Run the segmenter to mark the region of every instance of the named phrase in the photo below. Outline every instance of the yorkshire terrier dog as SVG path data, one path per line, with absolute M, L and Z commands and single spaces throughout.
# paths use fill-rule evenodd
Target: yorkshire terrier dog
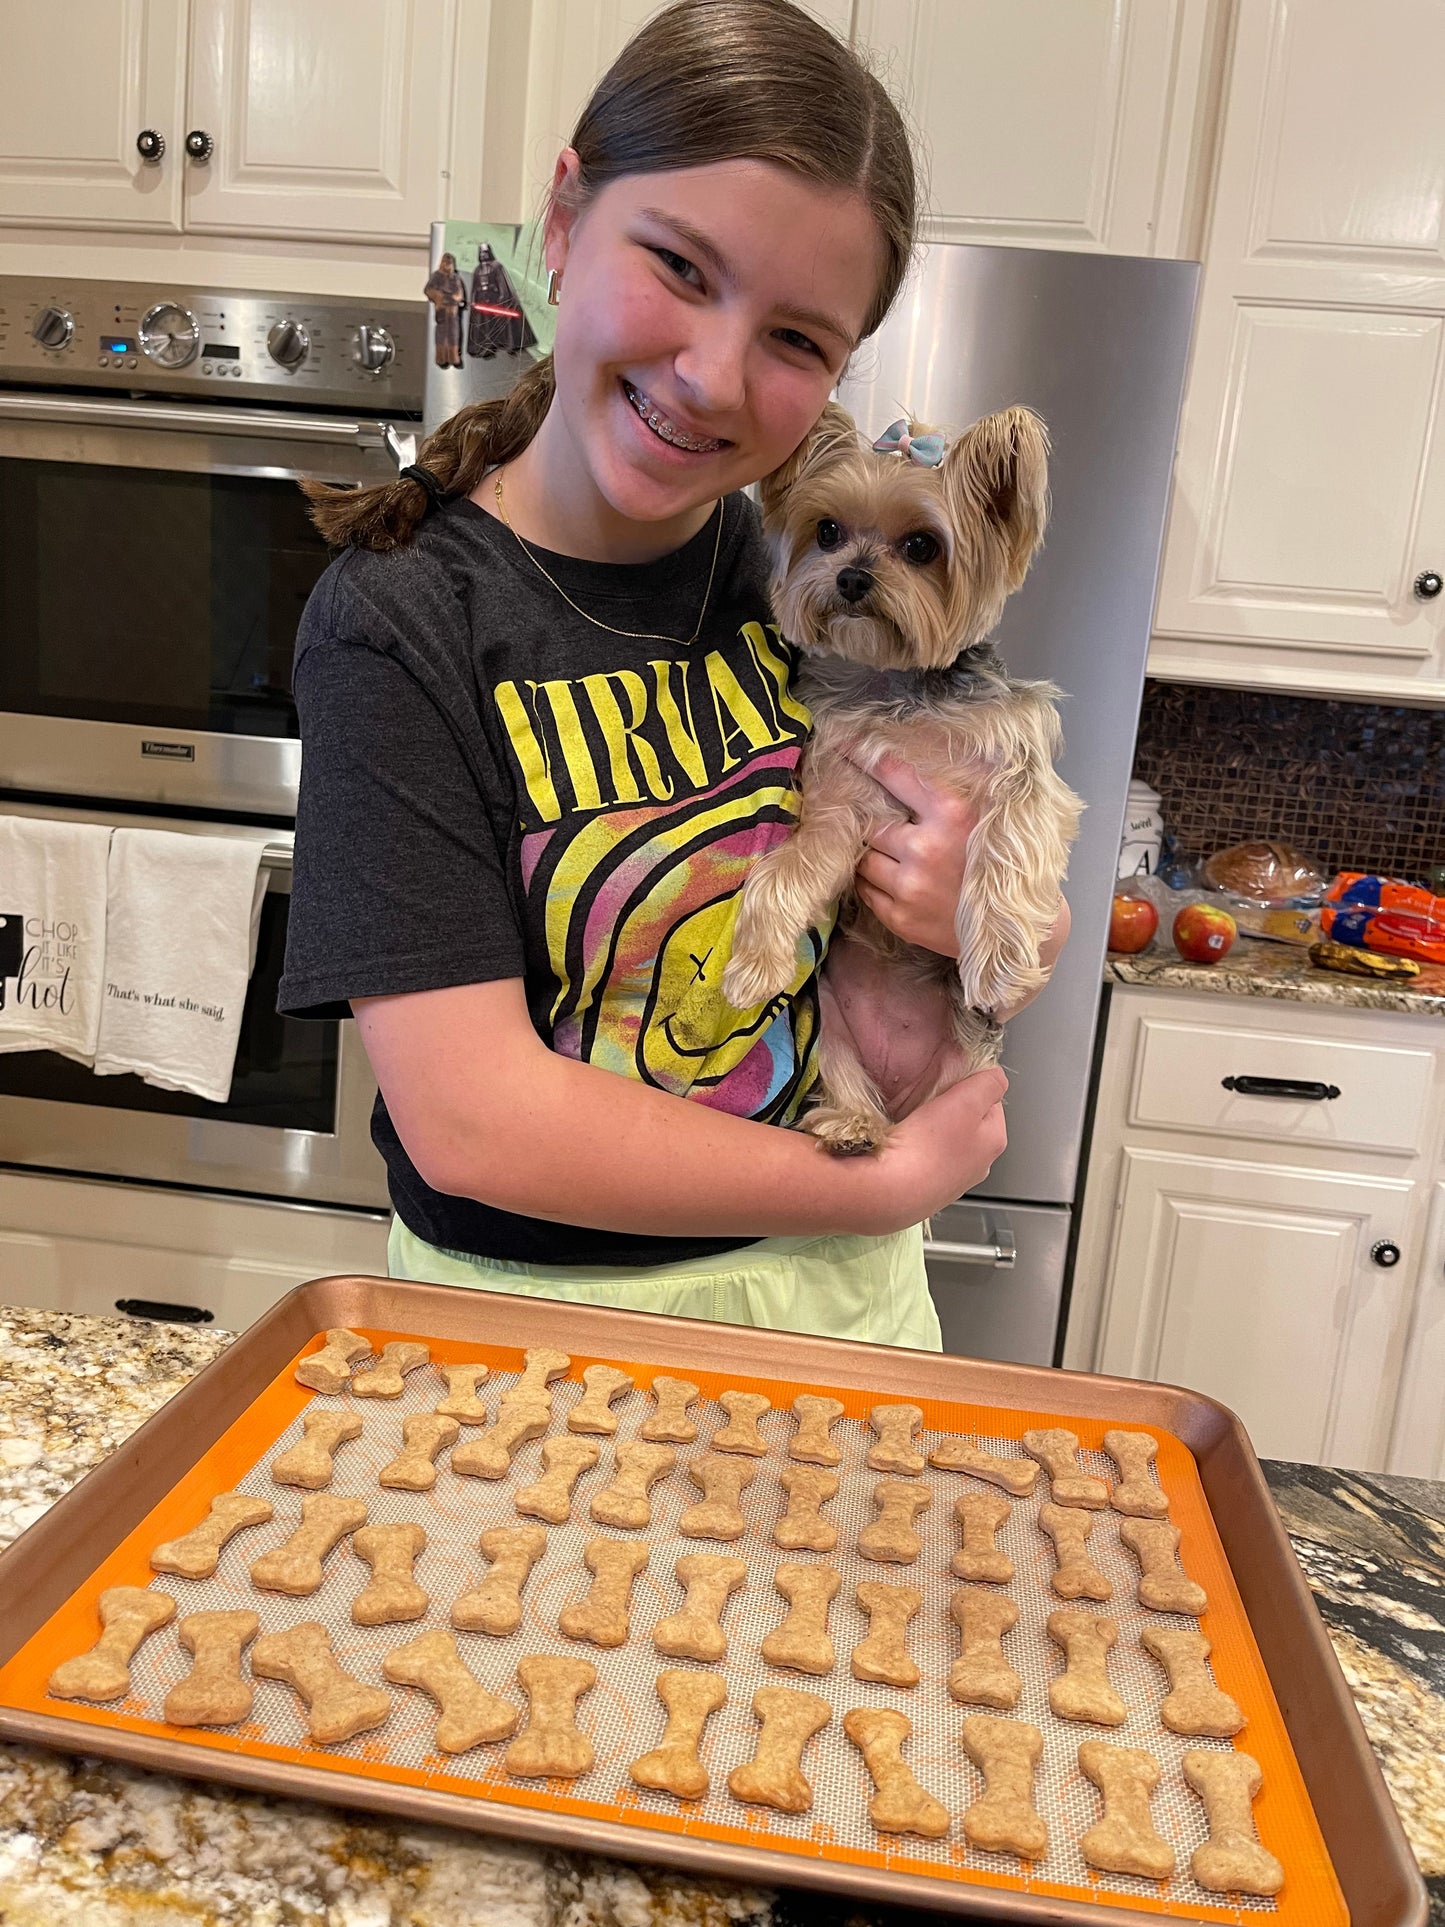
M 774 611 L 783 633 L 804 655 L 798 690 L 814 717 L 800 771 L 800 820 L 791 836 L 753 866 L 744 888 L 723 992 L 734 1009 L 749 1009 L 786 990 L 795 977 L 798 939 L 841 901 L 822 986 L 818 1100 L 803 1124 L 839 1155 L 881 1149 L 894 1122 L 972 1070 L 998 1061 L 1003 1034 L 997 1015 L 1044 981 L 1039 948 L 1052 927 L 1081 804 L 1052 768 L 1061 740 L 1053 684 L 1012 680 L 987 640 L 1040 545 L 1047 513 L 1047 433 L 1038 416 L 1019 406 L 986 417 L 953 441 L 899 422 L 869 448 L 844 410 L 831 403 L 807 440 L 761 487 L 763 528 L 772 558 Z M 958 791 L 976 814 L 956 916 L 957 962 L 895 938 L 852 891 L 854 872 L 876 832 L 908 814 L 868 772 L 887 753 L 911 764 L 926 781 Z

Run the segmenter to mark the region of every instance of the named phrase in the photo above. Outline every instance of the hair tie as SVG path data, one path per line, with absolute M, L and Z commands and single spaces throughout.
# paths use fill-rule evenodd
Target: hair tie
M 448 493 L 436 475 L 429 469 L 419 464 L 413 464 L 399 470 L 399 479 L 413 479 L 423 488 L 429 499 L 430 506 L 441 507 L 448 498 Z

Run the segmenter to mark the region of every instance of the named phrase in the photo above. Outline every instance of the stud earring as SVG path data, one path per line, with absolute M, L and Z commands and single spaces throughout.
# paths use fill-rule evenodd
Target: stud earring
M 557 307 L 560 303 L 561 271 L 554 269 L 548 271 L 546 296 L 547 304 Z

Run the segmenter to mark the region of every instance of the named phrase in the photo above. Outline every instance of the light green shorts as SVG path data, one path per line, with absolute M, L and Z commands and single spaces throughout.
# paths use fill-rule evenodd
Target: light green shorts
M 850 1339 L 934 1351 L 941 1350 L 941 1328 L 927 1287 L 921 1226 L 880 1237 L 840 1235 L 805 1238 L 771 1238 L 726 1253 L 636 1272 L 605 1266 L 550 1266 L 515 1263 L 435 1247 L 413 1234 L 395 1214 L 389 1233 L 388 1270 L 392 1277 Z

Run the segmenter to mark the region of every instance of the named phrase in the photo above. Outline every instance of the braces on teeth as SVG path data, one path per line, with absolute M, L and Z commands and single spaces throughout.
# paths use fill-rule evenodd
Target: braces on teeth
M 699 452 L 719 448 L 723 445 L 721 440 L 714 438 L 700 439 L 687 436 L 677 429 L 655 409 L 648 398 L 629 384 L 623 384 L 629 400 L 636 411 L 660 439 L 691 452 Z

